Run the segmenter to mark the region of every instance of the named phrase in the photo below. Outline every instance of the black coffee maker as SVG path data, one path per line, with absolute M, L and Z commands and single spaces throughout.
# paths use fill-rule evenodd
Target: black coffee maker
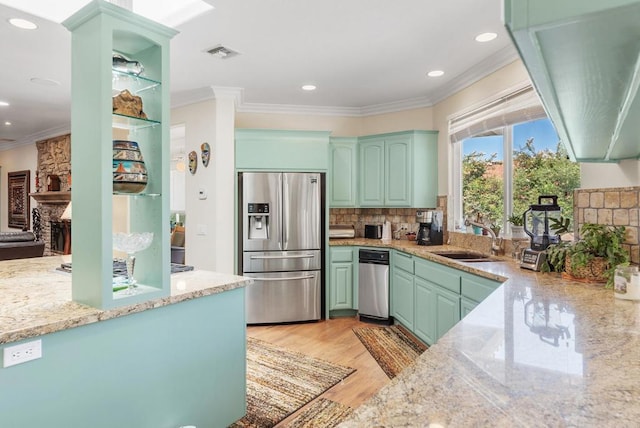
M 416 239 L 418 245 L 442 245 L 443 241 L 442 220 L 442 211 L 417 211 L 417 218 L 419 223 L 419 227 Z
M 419 222 L 419 227 L 416 238 L 417 245 L 431 245 L 430 231 L 431 227 L 431 223 Z

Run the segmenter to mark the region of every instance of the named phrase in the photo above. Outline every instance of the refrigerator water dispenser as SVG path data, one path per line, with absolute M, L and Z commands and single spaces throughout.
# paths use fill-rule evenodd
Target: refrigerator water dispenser
M 248 239 L 269 239 L 269 203 L 249 203 L 247 211 L 248 213 Z

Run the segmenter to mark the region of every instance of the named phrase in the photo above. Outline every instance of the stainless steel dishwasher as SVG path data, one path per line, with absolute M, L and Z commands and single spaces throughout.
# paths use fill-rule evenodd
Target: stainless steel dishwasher
M 360 319 L 367 322 L 373 322 L 383 324 L 391 324 L 392 320 L 389 315 L 389 251 L 368 249 L 359 249 L 359 256 L 358 304 Z

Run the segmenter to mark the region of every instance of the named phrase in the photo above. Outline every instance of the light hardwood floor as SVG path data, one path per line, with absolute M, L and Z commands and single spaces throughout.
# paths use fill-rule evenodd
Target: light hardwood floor
M 248 326 L 247 335 L 304 354 L 338 364 L 355 368 L 357 371 L 320 396 L 351 407 L 356 408 L 389 382 L 389 379 L 352 331 L 353 327 L 369 327 L 373 324 L 362 323 L 355 317 L 345 317 L 310 323 L 262 326 Z M 276 426 L 283 427 L 296 416 L 298 411 Z

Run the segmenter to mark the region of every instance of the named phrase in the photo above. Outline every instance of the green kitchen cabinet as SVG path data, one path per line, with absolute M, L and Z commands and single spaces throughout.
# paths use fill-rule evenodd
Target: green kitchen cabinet
M 404 131 L 394 133 L 374 135 L 359 138 L 359 196 L 358 200 L 361 207 L 435 207 L 437 202 L 437 131 Z
M 356 207 L 357 203 L 357 157 L 358 153 L 357 138 L 336 138 L 330 139 L 330 164 L 328 184 L 329 204 L 330 207 Z
M 487 297 L 496 289 L 499 287 L 500 283 L 486 278 L 471 274 L 464 273 L 461 279 L 461 295 L 464 302 L 464 308 L 461 307 L 462 317 L 466 316 L 470 311 Z
M 463 296 L 462 298 L 461 296 L 460 306 L 461 318 L 463 318 L 467 316 L 478 304 L 478 302 L 474 301 Z
M 72 141 L 71 148 L 73 181 L 72 200 L 76 202 L 73 211 L 73 236 L 84 238 L 72 240 L 73 263 L 72 296 L 74 301 L 103 309 L 133 304 L 170 295 L 169 194 L 169 165 L 170 161 L 169 138 L 170 111 L 169 106 L 169 58 L 170 40 L 176 31 L 104 1 L 92 1 L 62 23 L 71 33 L 71 78 L 72 84 L 71 129 Z M 129 212 L 118 214 L 128 219 L 126 232 L 152 232 L 153 240 L 149 248 L 136 254 L 135 277 L 138 282 L 136 294 L 113 293 L 113 232 L 126 231 L 113 229 L 114 200 Z M 114 186 L 113 138 L 137 141 L 148 177 L 146 188 L 138 193 L 129 193 Z M 132 115 L 113 112 L 112 94 L 140 97 L 144 114 Z M 114 52 L 143 64 L 145 73 L 138 75 L 113 64 Z M 129 168 L 141 168 L 137 163 Z
M 418 337 L 430 344 L 434 343 L 454 325 L 460 320 L 460 290 L 461 272 L 455 269 L 422 259 L 417 259 L 415 263 L 416 303 L 416 327 L 415 332 Z
M 435 305 L 436 300 L 434 291 L 435 285 L 419 277 L 414 277 L 415 287 L 415 305 L 414 332 L 419 338 L 428 344 L 433 344 L 436 340 L 436 326 L 434 321 Z
M 392 316 L 408 329 L 413 331 L 414 325 L 414 304 L 415 296 L 414 289 L 413 258 L 411 255 L 398 251 L 394 251 L 392 255 L 391 281 L 392 287 L 392 306 L 391 310 Z
M 461 319 L 460 314 L 460 295 L 452 292 L 442 287 L 436 286 L 434 288 L 434 307 L 435 329 L 436 341 L 441 337 Z
M 359 141 L 359 182 L 358 191 L 359 205 L 363 207 L 384 206 L 384 168 L 385 162 L 384 158 L 385 152 L 384 139 L 376 139 L 369 141 Z
M 357 256 L 357 248 L 350 247 L 334 247 L 330 248 L 330 276 L 329 299 L 329 310 L 346 310 L 355 309 L 354 300 L 354 294 L 357 290 L 355 269 Z
M 318 131 L 277 130 L 263 129 L 235 129 L 235 166 L 238 171 L 288 171 L 327 172 L 329 165 L 329 132 Z

